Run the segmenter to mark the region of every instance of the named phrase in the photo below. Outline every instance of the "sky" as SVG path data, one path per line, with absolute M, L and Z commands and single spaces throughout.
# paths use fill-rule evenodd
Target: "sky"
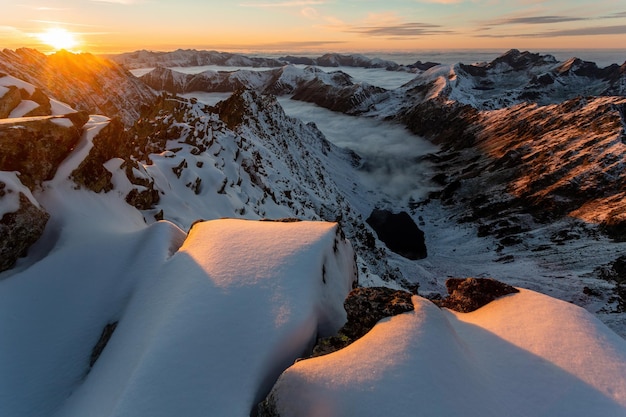
M 53 28 L 67 31 L 76 44 L 66 48 L 75 52 L 118 53 L 142 49 L 168 51 L 180 48 L 210 49 L 239 52 L 250 51 L 278 52 L 293 51 L 327 52 L 404 51 L 447 49 L 574 49 L 623 48 L 626 44 L 626 2 L 622 0 L 395 0 L 378 1 L 364 0 L 172 0 L 0 0 L 0 48 L 33 47 L 45 52 L 54 52 L 49 39 L 41 40 L 41 34 Z

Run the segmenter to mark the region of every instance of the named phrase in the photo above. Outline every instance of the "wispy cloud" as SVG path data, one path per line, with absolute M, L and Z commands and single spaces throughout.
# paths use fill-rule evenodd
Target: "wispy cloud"
M 626 18 L 626 11 L 622 11 L 622 12 L 611 13 L 611 14 L 599 17 L 602 19 L 607 19 L 622 18 Z
M 617 25 L 615 26 L 604 26 L 590 27 L 553 31 L 548 31 L 541 34 L 537 34 L 537 36 L 582 36 L 605 35 L 611 35 L 626 34 L 626 25 Z
M 269 8 L 276 7 L 300 7 L 307 6 L 322 5 L 328 3 L 327 1 L 323 0 L 286 0 L 288 1 L 269 2 L 257 3 L 253 2 L 243 3 L 239 4 L 239 6 L 244 7 Z
M 125 5 L 142 4 L 146 2 L 145 0 L 90 0 L 91 2 L 96 3 L 105 3 L 116 4 Z
M 438 4 L 458 4 L 464 2 L 464 0 L 419 0 L 418 3 Z
M 613 26 L 601 26 L 577 28 L 526 33 L 506 34 L 481 34 L 475 35 L 475 37 L 496 38 L 510 37 L 531 38 L 543 38 L 558 37 L 583 36 L 610 35 L 621 35 L 626 34 L 626 25 L 617 25 Z
M 491 26 L 502 25 L 529 24 L 551 24 L 567 22 L 579 21 L 588 20 L 587 18 L 581 17 L 566 16 L 550 15 L 544 15 L 542 16 L 532 16 L 511 18 L 507 18 L 497 21 L 491 22 Z
M 84 27 L 103 27 L 99 25 L 86 24 L 80 23 L 76 23 L 61 21 L 47 20 L 43 20 L 31 19 L 30 22 L 41 23 L 47 24 L 50 25 L 65 26 Z
M 21 32 L 18 28 L 14 27 L 15 26 L 0 25 L 0 33 L 17 33 Z
M 380 36 L 400 38 L 413 37 L 447 33 L 451 33 L 451 31 L 442 29 L 442 26 L 434 24 L 415 22 L 409 22 L 400 24 L 371 26 L 356 26 L 350 27 L 345 30 L 346 32 L 362 34 L 368 36 Z

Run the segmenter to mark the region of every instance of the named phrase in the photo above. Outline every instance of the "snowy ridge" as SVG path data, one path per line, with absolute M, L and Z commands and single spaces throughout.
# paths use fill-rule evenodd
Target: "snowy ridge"
M 412 415 L 519 416 L 558 415 L 578 416 L 597 415 L 624 415 L 626 404 L 626 342 L 610 332 L 586 311 L 567 303 L 556 301 L 538 293 L 523 290 L 520 294 L 507 296 L 471 313 L 455 313 L 438 309 L 426 300 L 414 296 L 415 311 L 383 320 L 366 336 L 344 349 L 326 356 L 298 362 L 284 372 L 269 397 L 275 411 L 265 415 L 294 416 L 399 415 Z
M 179 49 L 171 52 L 160 52 L 143 50 L 132 52 L 107 56 L 107 57 L 129 69 L 160 66 L 173 67 L 205 66 L 210 65 L 230 66 L 253 67 L 279 67 L 284 65 L 283 61 L 267 58 L 248 57 L 243 55 L 224 52 L 187 49 Z
M 182 413 L 189 416 L 212 414 L 247 416 L 269 389 L 281 370 L 310 347 L 317 333 L 326 334 L 335 330 L 341 322 L 342 302 L 354 275 L 350 246 L 340 241 L 334 254 L 336 226 L 323 223 L 279 223 L 220 220 L 195 225 L 182 247 L 170 259 L 161 259 L 161 266 L 150 264 L 148 271 L 160 271 L 151 276 L 142 274 L 130 302 L 125 306 L 117 328 L 107 348 L 85 380 L 56 415 L 78 416 L 87 413 L 104 416 L 145 414 L 168 416 Z

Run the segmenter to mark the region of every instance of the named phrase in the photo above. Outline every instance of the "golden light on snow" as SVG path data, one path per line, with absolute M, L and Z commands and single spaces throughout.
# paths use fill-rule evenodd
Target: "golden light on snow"
M 50 28 L 45 32 L 41 33 L 37 36 L 39 40 L 57 50 L 65 49 L 68 50 L 73 48 L 78 45 L 78 41 L 75 36 L 76 35 L 62 28 Z

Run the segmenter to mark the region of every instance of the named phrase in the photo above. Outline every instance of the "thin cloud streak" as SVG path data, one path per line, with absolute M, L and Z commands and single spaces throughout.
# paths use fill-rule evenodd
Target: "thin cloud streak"
M 486 34 L 474 35 L 474 37 L 491 38 L 517 37 L 518 38 L 540 38 L 544 37 L 548 38 L 553 37 L 586 36 L 609 35 L 622 35 L 626 34 L 626 25 L 617 25 L 615 26 L 603 26 L 569 29 L 549 31 L 534 33 L 501 34 Z
M 318 5 L 322 5 L 328 2 L 324 0 L 295 0 L 293 1 L 284 1 L 273 3 L 242 3 L 238 5 L 242 7 L 265 8 L 296 7 L 311 6 Z
M 626 11 L 621 12 L 611 13 L 611 14 L 600 17 L 602 19 L 609 19 L 622 18 L 626 18 Z
M 51 25 L 79 27 L 100 27 L 102 26 L 89 24 L 75 23 L 62 21 L 44 20 L 31 19 L 30 22 L 38 23 L 51 24 Z
M 145 0 L 89 0 L 93 3 L 106 3 L 113 4 L 128 5 L 141 4 L 145 3 Z
M 412 22 L 394 25 L 376 26 L 356 26 L 345 29 L 345 32 L 354 33 L 375 37 L 382 36 L 401 38 L 441 34 L 449 34 L 453 31 L 438 29 L 443 27 L 435 24 Z
M 531 16 L 525 17 L 509 18 L 494 22 L 489 25 L 494 26 L 505 25 L 526 24 L 551 24 L 567 22 L 581 21 L 588 20 L 587 18 L 579 17 L 548 15 L 544 16 Z

